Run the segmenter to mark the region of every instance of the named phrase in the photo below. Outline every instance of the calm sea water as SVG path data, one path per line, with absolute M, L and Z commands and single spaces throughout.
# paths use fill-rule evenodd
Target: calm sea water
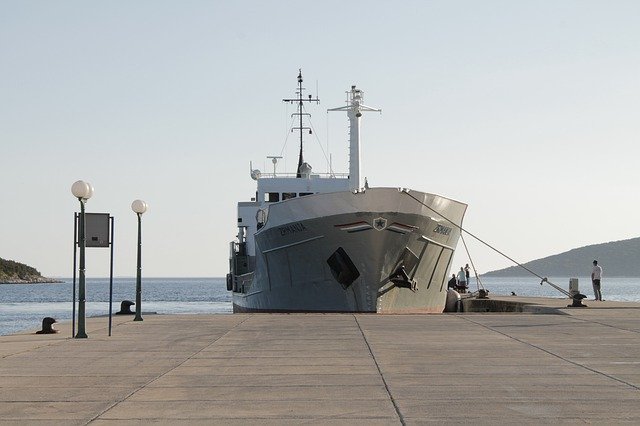
M 546 297 L 554 297 L 565 298 L 563 294 L 546 283 L 540 286 L 540 279 L 533 277 L 523 277 L 485 278 L 481 277 L 481 281 L 485 288 L 489 290 L 489 297 L 491 294 L 504 295 L 510 295 L 513 291 L 519 296 Z M 640 278 L 622 278 L 608 277 L 604 276 L 602 282 L 601 288 L 603 299 L 613 301 L 619 301 L 640 302 Z M 593 290 L 590 277 L 578 277 L 579 281 L 579 291 L 584 294 L 590 299 L 594 298 Z M 549 277 L 548 279 L 554 284 L 568 291 L 570 278 L 566 277 Z M 473 291 L 477 289 L 476 279 L 472 277 L 470 287 Z
M 58 322 L 71 321 L 72 311 L 73 288 L 71 279 L 63 279 L 66 283 L 50 284 L 0 284 L 0 336 L 30 329 L 40 329 L 42 318 L 49 316 L 56 318 Z M 162 314 L 182 314 L 231 313 L 232 309 L 230 293 L 226 291 L 225 278 L 142 278 L 142 310 Z M 86 283 L 86 316 L 107 315 L 109 310 L 109 279 L 87 278 Z M 119 311 L 121 301 L 127 300 L 135 301 L 135 278 L 114 278 L 113 289 L 113 313 Z
M 26 330 L 39 328 L 43 317 L 48 316 L 56 318 L 59 322 L 72 320 L 72 281 L 68 278 L 64 284 L 0 284 L 0 335 L 12 334 Z M 142 311 L 154 311 L 160 314 L 186 314 L 231 313 L 232 309 L 230 293 L 226 291 L 225 278 L 143 278 Z M 565 297 L 547 284 L 541 286 L 538 278 L 481 278 L 484 287 L 490 291 L 489 295 L 509 295 L 512 291 L 521 296 Z M 607 300 L 624 301 L 640 301 L 640 278 L 604 278 L 602 286 L 603 298 Z M 108 315 L 109 285 L 108 279 L 87 279 L 86 288 L 86 308 L 87 316 Z M 113 299 L 113 313 L 118 311 L 122 300 L 135 300 L 135 278 L 115 278 L 114 282 Z M 580 292 L 593 299 L 593 293 L 589 277 L 580 277 Z M 568 290 L 569 278 L 549 278 L 553 283 Z M 477 289 L 476 281 L 472 278 L 471 289 Z

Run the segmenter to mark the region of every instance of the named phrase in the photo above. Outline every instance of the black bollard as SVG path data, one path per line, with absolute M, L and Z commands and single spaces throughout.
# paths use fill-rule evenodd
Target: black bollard
M 567 305 L 567 307 L 588 307 L 582 303 L 582 300 L 588 297 L 583 294 L 578 293 L 572 296 L 572 303 L 571 305 Z
M 53 329 L 52 327 L 53 323 L 57 323 L 55 319 L 51 317 L 44 317 L 42 321 L 42 328 L 41 330 L 36 332 L 36 334 L 54 334 L 58 332 L 58 331 Z
M 121 306 L 120 311 L 116 312 L 116 315 L 132 315 L 135 313 L 131 311 L 131 306 L 136 304 L 134 302 L 127 300 L 125 300 L 121 302 Z

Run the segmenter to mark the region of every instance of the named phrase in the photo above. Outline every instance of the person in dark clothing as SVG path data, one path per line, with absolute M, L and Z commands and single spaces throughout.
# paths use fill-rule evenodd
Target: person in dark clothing
M 452 278 L 448 281 L 448 285 L 447 288 L 456 289 L 457 285 L 457 281 L 456 276 L 455 274 L 452 274 Z
M 470 269 L 469 264 L 466 264 L 465 269 L 464 267 L 466 279 L 467 286 L 468 285 L 470 284 Z

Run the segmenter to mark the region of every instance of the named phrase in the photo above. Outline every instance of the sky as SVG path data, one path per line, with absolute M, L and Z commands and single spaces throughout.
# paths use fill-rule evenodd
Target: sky
M 129 1 L 91 2 L 82 1 L 4 0 L 0 8 L 0 257 L 34 265 L 44 276 L 70 277 L 73 270 L 73 216 L 80 206 L 69 190 L 76 179 L 90 182 L 95 189 L 86 211 L 114 216 L 114 275 L 136 276 L 136 217 L 130 207 L 133 200 L 144 199 L 150 208 L 143 216 L 143 275 L 157 277 L 224 276 L 228 271 L 229 242 L 236 236 L 236 202 L 250 200 L 256 188 L 249 175 L 249 162 L 263 170 L 272 168 L 265 156 L 284 154 L 279 171 L 294 171 L 297 158 L 295 139 L 287 136 L 292 109 L 281 100 L 295 94 L 297 72 L 301 67 L 308 92 L 321 98 L 320 106 L 309 106 L 316 137 L 306 139 L 305 158 L 319 173 L 327 170 L 327 150 L 335 172 L 348 172 L 347 118 L 343 113 L 326 114 L 327 109 L 344 105 L 347 90 L 354 84 L 365 92 L 365 104 L 382 109 L 382 114 L 368 113 L 362 118 L 362 172 L 371 186 L 402 187 L 438 194 L 469 204 L 463 227 L 521 263 L 586 245 L 639 237 L 640 42 L 640 2 L 634 1 L 374 1 Z M 511 262 L 466 236 L 472 261 L 480 272 L 511 266 Z M 87 248 L 87 277 L 109 276 L 109 249 Z M 459 245 L 452 267 L 470 263 L 464 248 Z M 589 272 L 591 259 L 585 259 L 585 275 Z

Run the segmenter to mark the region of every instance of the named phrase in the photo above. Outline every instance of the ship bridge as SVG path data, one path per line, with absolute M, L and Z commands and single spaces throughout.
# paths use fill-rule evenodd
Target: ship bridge
M 335 192 L 349 190 L 349 182 L 347 174 L 315 174 L 309 173 L 299 178 L 296 173 L 272 173 L 274 174 L 262 175 L 257 180 L 257 188 L 256 201 L 261 204 L 283 201 L 293 198 L 320 193 Z

